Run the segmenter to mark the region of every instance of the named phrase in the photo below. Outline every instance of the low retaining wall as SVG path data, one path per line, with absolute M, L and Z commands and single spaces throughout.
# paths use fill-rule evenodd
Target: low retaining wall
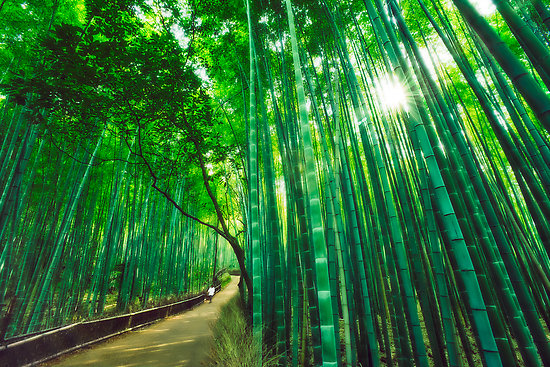
M 163 306 L 114 317 L 92 321 L 78 323 L 38 333 L 18 337 L 11 340 L 6 340 L 7 344 L 0 346 L 0 366 L 31 366 L 48 360 L 63 354 L 125 332 L 140 327 L 144 326 L 171 315 L 187 310 L 204 301 L 205 295 L 201 295 L 179 302 Z M 216 290 L 220 291 L 218 286 Z

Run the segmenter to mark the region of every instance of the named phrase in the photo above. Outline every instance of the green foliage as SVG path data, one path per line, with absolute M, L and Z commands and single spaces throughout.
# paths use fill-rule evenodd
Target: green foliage
M 229 273 L 225 272 L 219 278 L 219 280 L 222 288 L 223 288 L 228 284 L 231 282 L 231 276 Z
M 189 60 L 191 49 L 184 50 L 170 32 L 154 29 L 134 14 L 129 6 L 122 3 L 110 3 L 90 8 L 88 12 L 89 23 L 84 26 L 63 23 L 54 27 L 40 42 L 44 60 L 30 78 L 12 73 L 12 78 L 6 84 L 7 92 L 22 102 L 32 95 L 28 101 L 29 107 L 37 117 L 42 116 L 36 111 L 47 110 L 53 116 L 43 122 L 54 139 L 79 144 L 97 134 L 108 123 L 110 132 L 125 139 L 128 145 L 133 145 L 133 151 L 161 182 L 164 189 L 170 190 L 175 179 L 198 177 L 197 180 L 187 180 L 192 192 L 202 192 L 201 165 L 212 165 L 213 179 L 224 175 L 218 164 L 238 155 L 244 142 L 236 140 L 234 134 L 227 134 L 227 126 L 223 116 L 214 111 L 214 102 L 201 86 L 201 82 Z M 112 154 L 103 153 L 105 159 L 115 158 Z M 201 199 L 206 206 L 208 198 Z
M 54 26 L 63 23 L 74 25 L 80 25 L 84 23 L 85 17 L 85 0 L 37 0 L 15 1 L 3 1 L 0 10 L 0 27 L 2 31 L 0 35 L 0 72 L 4 73 L 10 68 L 16 68 L 19 75 L 27 77 L 33 74 L 34 68 L 41 56 L 41 50 L 36 47 L 36 42 Z

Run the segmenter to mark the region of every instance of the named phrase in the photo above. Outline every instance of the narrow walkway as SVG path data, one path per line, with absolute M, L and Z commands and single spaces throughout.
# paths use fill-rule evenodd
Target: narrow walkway
M 145 328 L 129 332 L 101 343 L 95 344 L 86 349 L 59 358 L 41 366 L 74 366 L 129 367 L 133 366 L 148 367 L 159 367 L 178 366 L 200 367 L 209 353 L 211 335 L 210 324 L 217 319 L 221 306 L 229 301 L 238 291 L 238 277 L 232 277 L 231 283 L 223 290 L 215 295 L 211 304 L 207 302 L 196 307 L 192 310 L 173 316 Z

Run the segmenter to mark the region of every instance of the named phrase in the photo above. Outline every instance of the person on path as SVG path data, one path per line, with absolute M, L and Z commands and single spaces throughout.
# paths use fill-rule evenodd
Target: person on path
M 212 303 L 212 299 L 215 293 L 215 288 L 212 284 L 209 289 L 208 287 L 207 294 L 207 299 L 208 299 L 210 303 Z

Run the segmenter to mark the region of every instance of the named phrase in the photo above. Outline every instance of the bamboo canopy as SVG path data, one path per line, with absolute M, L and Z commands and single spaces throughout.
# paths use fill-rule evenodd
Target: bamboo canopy
M 0 5 L 0 22 L 7 34 L 0 41 L 0 139 L 0 297 L 3 338 L 140 307 L 202 290 L 219 267 L 240 268 L 241 294 L 249 312 L 251 332 L 258 342 L 256 366 L 273 361 L 279 366 L 550 366 L 550 42 L 548 5 L 539 0 L 498 0 L 492 4 L 467 0 L 371 0 L 340 2 L 330 0 L 162 1 L 57 0 Z M 6 18 L 21 19 L 33 15 L 35 26 Z

